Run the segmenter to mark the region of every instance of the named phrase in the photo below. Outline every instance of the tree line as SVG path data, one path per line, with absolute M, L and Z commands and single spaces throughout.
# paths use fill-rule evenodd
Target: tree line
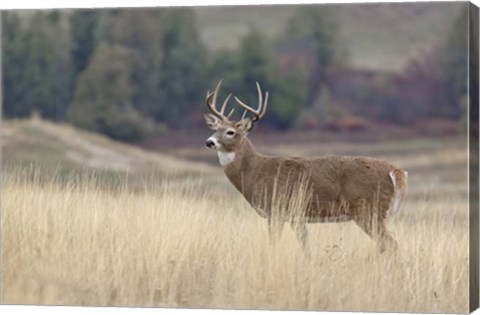
M 238 49 L 210 52 L 200 36 L 194 11 L 189 8 L 65 10 L 41 11 L 25 16 L 13 11 L 3 13 L 2 41 L 3 45 L 3 114 L 5 118 L 28 117 L 35 111 L 45 118 L 57 121 L 63 121 L 125 141 L 136 141 L 149 134 L 160 133 L 170 129 L 187 128 L 200 123 L 206 89 L 213 87 L 220 78 L 225 78 L 223 91 L 232 91 L 248 103 L 256 104 L 255 81 L 260 82 L 263 89 L 270 91 L 269 113 L 264 120 L 271 128 L 282 129 L 305 126 L 313 119 L 315 124 L 340 117 L 356 116 L 393 123 L 406 124 L 425 117 L 436 116 L 454 120 L 460 120 L 466 93 L 466 41 L 462 36 L 465 28 L 463 16 L 457 20 L 450 34 L 430 54 L 413 61 L 401 74 L 369 74 L 349 68 L 346 54 L 338 41 L 339 25 L 332 6 L 302 6 L 288 22 L 283 34 L 275 40 L 268 39 L 260 30 L 254 28 L 242 38 Z

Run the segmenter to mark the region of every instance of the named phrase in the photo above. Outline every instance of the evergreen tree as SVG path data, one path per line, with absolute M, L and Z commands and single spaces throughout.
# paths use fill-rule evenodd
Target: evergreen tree
M 203 96 L 205 92 L 206 82 L 205 78 L 206 74 L 206 51 L 200 39 L 195 22 L 194 12 L 190 9 L 183 9 L 167 9 L 163 18 L 162 25 L 164 29 L 161 44 L 161 55 L 159 88 L 160 94 L 160 102 L 155 109 L 155 118 L 160 121 L 164 122 L 173 127 L 178 127 L 185 123 L 184 117 Z
M 70 19 L 70 29 L 72 41 L 72 46 L 71 50 L 74 67 L 74 77 L 75 77 L 86 68 L 95 49 L 97 42 L 96 35 L 98 23 L 98 10 L 90 9 L 77 9 L 72 12 Z
M 242 85 L 243 81 L 243 74 L 242 67 L 240 63 L 240 54 L 236 51 L 222 50 L 214 54 L 209 70 L 208 77 L 211 78 L 211 83 L 207 86 L 214 86 L 220 79 L 224 80 L 222 91 L 219 93 L 227 93 L 224 91 L 233 91 L 237 88 Z
M 161 25 L 163 10 L 153 9 L 131 9 L 118 12 L 111 20 L 111 30 L 109 36 L 109 42 L 127 47 L 132 53 L 133 58 L 135 58 L 135 66 L 132 70 L 132 76 L 130 79 L 133 89 L 133 101 L 135 108 L 145 115 L 154 115 L 156 107 L 160 100 L 158 86 L 159 86 L 161 53 L 162 26 Z
M 468 55 L 467 56 L 468 46 L 468 3 L 464 3 L 465 7 L 456 19 L 450 31 L 447 35 L 446 40 L 439 47 L 436 53 L 436 62 L 438 65 L 438 75 L 444 86 L 443 92 L 446 106 L 436 109 L 436 113 L 444 117 L 448 117 L 457 119 L 461 117 L 462 100 L 466 97 L 467 93 Z
M 242 101 L 256 109 L 258 100 L 258 96 L 255 83 L 258 82 L 261 86 L 263 94 L 267 91 L 272 95 L 273 90 L 275 86 L 274 81 L 274 75 L 275 67 L 267 38 L 261 32 L 256 29 L 252 29 L 249 33 L 242 38 L 240 45 L 240 55 L 239 59 L 241 72 L 241 78 L 237 94 Z M 264 121 L 270 122 L 272 112 L 275 111 L 275 105 L 270 98 L 269 105 L 269 115 L 265 116 Z
M 245 36 L 241 41 L 240 52 L 240 66 L 243 71 L 242 78 L 242 92 L 250 95 L 251 100 L 257 99 L 256 98 L 255 82 L 260 82 L 264 90 L 269 90 L 274 86 L 273 82 L 274 76 L 274 65 L 272 57 L 273 57 L 268 40 L 265 36 L 256 29 L 251 29 L 250 33 Z
M 291 127 L 305 108 L 306 100 L 306 92 L 304 80 L 304 75 L 302 71 L 298 69 L 294 69 L 277 80 L 276 86 L 271 100 L 272 104 L 270 114 L 270 120 L 275 127 L 282 129 L 286 129 Z
M 241 40 L 240 55 L 240 69 L 241 73 L 240 88 L 241 99 L 255 107 L 258 101 L 257 91 L 255 87 L 255 82 L 259 82 L 264 94 L 267 90 L 270 95 L 268 115 L 264 117 L 265 122 L 277 128 L 285 129 L 290 127 L 297 118 L 304 107 L 305 101 L 304 74 L 299 68 L 295 67 L 286 71 L 282 71 L 275 63 L 274 57 L 270 47 L 270 43 L 262 33 L 254 29 Z
M 130 83 L 130 79 L 134 65 L 134 58 L 129 50 L 119 45 L 110 45 L 102 42 L 97 48 L 88 66 L 79 76 L 73 101 L 68 113 L 68 120 L 77 126 L 105 134 L 113 138 L 129 141 L 138 140 L 146 133 L 145 121 L 132 105 L 133 90 Z
M 29 101 L 30 88 L 33 84 L 32 78 L 28 73 L 30 57 L 29 59 L 31 43 L 31 35 L 22 28 L 20 19 L 15 12 L 2 12 L 3 23 L 2 30 L 3 66 L 3 113 L 5 117 L 21 117 L 30 116 L 32 109 L 32 105 Z
M 3 33 L 4 52 L 5 100 L 4 112 L 6 116 L 24 117 L 30 115 L 33 110 L 40 112 L 43 117 L 58 120 L 63 119 L 65 110 L 70 96 L 71 62 L 68 54 L 69 38 L 64 21 L 58 11 L 36 13 L 24 28 L 21 24 L 19 19 L 14 12 L 6 15 L 6 22 Z
M 338 42 L 339 28 L 338 21 L 334 7 L 327 5 L 303 5 L 298 10 L 294 16 L 288 22 L 285 38 L 283 40 L 287 42 L 303 43 L 311 49 L 315 60 L 315 64 L 310 70 L 308 83 L 307 102 L 310 105 L 314 105 L 316 98 L 320 96 L 321 89 L 325 87 L 326 81 L 326 74 L 329 67 L 342 61 L 344 54 Z

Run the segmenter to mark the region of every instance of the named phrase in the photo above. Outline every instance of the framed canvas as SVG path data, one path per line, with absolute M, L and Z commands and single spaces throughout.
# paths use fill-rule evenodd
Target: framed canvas
M 1 305 L 45 305 L 370 312 L 465 313 L 478 309 L 479 293 L 479 138 L 479 9 L 472 2 L 437 2 L 261 5 L 27 10 L 1 10 L 2 103 L 1 142 Z

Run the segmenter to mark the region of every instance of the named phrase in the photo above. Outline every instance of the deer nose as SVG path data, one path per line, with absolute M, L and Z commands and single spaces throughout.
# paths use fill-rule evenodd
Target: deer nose
M 209 148 L 215 147 L 214 146 L 215 144 L 213 140 L 209 139 L 208 138 L 205 142 L 205 145 Z

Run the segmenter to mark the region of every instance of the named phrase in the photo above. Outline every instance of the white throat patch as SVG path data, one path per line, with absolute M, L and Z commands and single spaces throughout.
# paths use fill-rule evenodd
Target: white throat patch
M 217 152 L 221 166 L 226 166 L 235 160 L 235 152 L 229 152 L 217 151 Z

